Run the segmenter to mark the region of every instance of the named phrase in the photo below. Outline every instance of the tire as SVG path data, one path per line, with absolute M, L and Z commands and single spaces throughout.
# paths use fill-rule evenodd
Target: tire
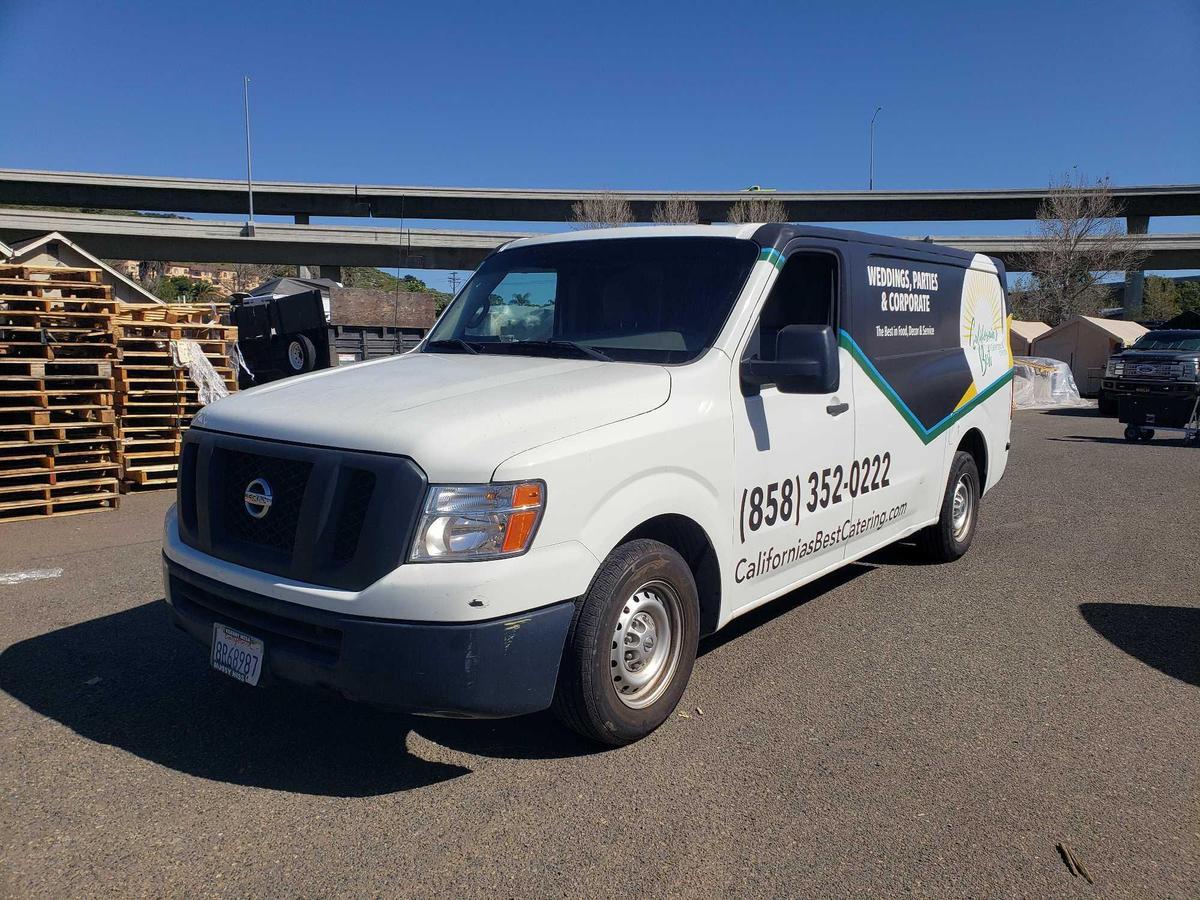
M 957 451 L 953 459 L 938 521 L 917 534 L 917 542 L 920 549 L 932 562 L 952 562 L 965 554 L 971 545 L 977 525 L 981 493 L 978 469 L 973 456 L 963 451 Z
M 297 334 L 288 339 L 284 353 L 284 369 L 290 374 L 299 374 L 308 372 L 313 370 L 316 364 L 316 349 L 310 338 L 303 334 Z
M 690 569 L 678 552 L 657 541 L 638 539 L 619 546 L 605 559 L 585 596 L 579 601 L 566 642 L 553 704 L 554 713 L 565 725 L 591 740 L 614 746 L 629 744 L 653 732 L 672 714 L 686 687 L 695 661 L 699 632 L 699 603 L 696 585 Z M 665 629 L 669 638 L 659 641 Z
M 1098 396 L 1098 407 L 1097 412 L 1099 416 L 1109 417 L 1113 417 L 1117 415 L 1117 403 L 1116 398 L 1107 392 L 1101 391 Z
M 1152 429 L 1141 429 L 1140 440 L 1145 443 L 1150 443 L 1153 439 L 1155 435 L 1155 431 Z
M 1140 438 L 1140 429 L 1133 425 L 1128 425 L 1124 432 L 1124 436 L 1125 440 L 1132 443 L 1136 443 Z

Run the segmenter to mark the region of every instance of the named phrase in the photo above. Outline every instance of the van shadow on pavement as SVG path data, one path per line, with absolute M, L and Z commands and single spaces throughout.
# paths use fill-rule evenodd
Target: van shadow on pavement
M 606 750 L 561 727 L 549 712 L 513 719 L 491 721 L 420 718 L 358 704 L 314 691 L 276 685 L 244 686 L 209 669 L 204 649 L 170 625 L 165 601 L 157 600 L 114 614 L 72 625 L 14 644 L 0 655 L 0 688 L 41 715 L 56 720 L 87 739 L 120 748 L 139 757 L 193 776 L 234 784 L 321 795 L 351 797 L 380 795 L 431 785 L 472 772 L 466 766 L 425 760 L 405 749 L 410 732 L 453 750 L 489 757 L 531 759 L 588 755 Z M 871 565 L 850 565 L 742 617 L 700 644 L 701 656 L 871 570 Z
M 1193 685 L 1200 685 L 1200 608 L 1126 603 L 1086 603 L 1078 606 L 1082 617 L 1096 632 L 1126 653 L 1171 677 Z
M 433 740 L 487 756 L 491 748 L 507 756 L 566 756 L 594 752 L 596 748 L 558 726 L 548 714 L 498 722 L 438 721 L 402 715 L 306 690 L 272 686 L 248 687 L 209 670 L 204 649 L 169 624 L 167 605 L 161 600 L 70 626 L 17 643 L 0 655 L 0 688 L 35 711 L 65 725 L 87 739 L 118 747 L 155 763 L 199 777 L 236 784 L 332 796 L 374 796 L 438 783 L 471 772 L 463 766 L 423 760 L 405 750 L 410 730 L 427 735 Z

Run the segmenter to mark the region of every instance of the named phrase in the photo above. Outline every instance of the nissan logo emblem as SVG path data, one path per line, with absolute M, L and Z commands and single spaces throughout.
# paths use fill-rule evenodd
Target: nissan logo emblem
M 244 507 L 248 515 L 256 519 L 262 519 L 267 515 L 271 507 L 273 499 L 272 489 L 266 480 L 262 478 L 256 478 L 247 485 L 243 495 Z

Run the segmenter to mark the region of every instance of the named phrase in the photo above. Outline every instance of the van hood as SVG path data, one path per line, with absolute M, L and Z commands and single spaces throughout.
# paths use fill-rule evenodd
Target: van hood
M 664 366 L 491 354 L 412 353 L 294 377 L 234 394 L 199 411 L 192 424 L 206 429 L 260 438 L 408 456 L 424 470 L 432 482 L 487 482 L 499 464 L 521 451 L 650 411 L 667 402 L 672 378 Z

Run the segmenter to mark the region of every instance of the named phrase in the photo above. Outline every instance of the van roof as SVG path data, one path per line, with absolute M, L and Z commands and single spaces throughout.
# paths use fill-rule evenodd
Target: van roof
M 761 246 L 782 249 L 786 243 L 797 237 L 811 237 L 862 244 L 902 251 L 938 255 L 969 266 L 976 253 L 927 241 L 918 241 L 852 230 L 830 228 L 799 223 L 750 223 L 738 224 L 633 225 L 563 232 L 521 238 L 504 245 L 502 250 L 539 244 L 591 240 L 663 237 L 723 237 L 753 240 Z

